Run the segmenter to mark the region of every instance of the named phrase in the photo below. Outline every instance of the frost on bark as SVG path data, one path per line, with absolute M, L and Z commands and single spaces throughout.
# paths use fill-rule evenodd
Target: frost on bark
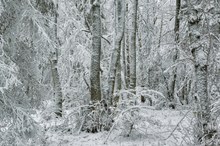
M 111 105 L 113 101 L 112 100 L 114 91 L 115 81 L 117 65 L 119 70 L 121 67 L 119 66 L 120 62 L 120 54 L 121 44 L 123 39 L 124 31 L 125 8 L 124 3 L 125 5 L 125 1 L 123 0 L 117 0 L 116 3 L 116 22 L 115 37 L 114 48 L 111 57 L 110 69 L 109 74 L 108 83 L 109 87 L 108 92 L 108 97 L 110 101 L 110 103 Z M 121 71 L 117 72 L 120 73 Z
M 196 112 L 196 123 L 194 129 L 195 139 L 197 143 L 205 143 L 208 145 L 210 145 L 206 143 L 213 137 L 215 133 L 213 131 L 212 126 L 213 122 L 211 116 L 211 103 L 210 98 L 208 92 L 208 76 L 209 72 L 208 72 L 210 52 L 213 48 L 210 41 L 211 38 L 203 37 L 206 35 L 210 33 L 210 27 L 209 18 L 212 18 L 211 17 L 204 15 L 203 11 L 205 10 L 212 9 L 212 7 L 209 7 L 210 1 L 202 0 L 199 1 L 195 0 L 191 0 L 188 4 L 189 14 L 188 21 L 190 36 L 190 40 L 191 44 L 190 47 L 192 54 L 194 58 L 195 78 L 195 93 L 194 97 L 196 101 L 197 105 Z
M 90 83 L 91 89 L 91 100 L 94 102 L 99 101 L 101 100 L 101 96 L 100 77 L 100 64 L 101 46 L 101 25 L 100 6 L 100 1 L 98 0 L 92 0 L 92 11 L 91 9 L 92 15 L 92 47 L 91 66 L 90 79 L 91 85 Z
M 130 87 L 131 89 L 135 89 L 136 85 L 136 40 L 137 24 L 137 14 L 138 0 L 133 0 L 132 3 L 133 4 L 132 7 L 132 16 L 131 21 L 132 21 L 130 41 Z

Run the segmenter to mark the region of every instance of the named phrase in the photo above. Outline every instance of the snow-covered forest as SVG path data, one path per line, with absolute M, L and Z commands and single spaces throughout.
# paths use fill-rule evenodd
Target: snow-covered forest
M 0 0 L 0 146 L 220 146 L 220 28 L 220 0 Z

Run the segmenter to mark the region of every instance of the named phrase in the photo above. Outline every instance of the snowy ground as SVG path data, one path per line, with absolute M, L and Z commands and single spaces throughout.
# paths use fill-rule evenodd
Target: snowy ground
M 177 111 L 168 109 L 166 110 L 150 110 L 148 109 L 144 110 L 139 110 L 138 115 L 130 135 L 129 137 L 125 135 L 129 128 L 122 120 L 117 123 L 109 135 L 107 131 L 94 134 L 90 133 L 82 132 L 79 134 L 68 132 L 63 132 L 59 130 L 47 130 L 46 134 L 47 140 L 47 145 L 52 146 L 113 146 L 170 146 L 187 145 L 187 146 L 191 145 L 192 140 L 191 133 L 191 127 L 192 123 L 191 112 L 183 111 Z M 43 126 L 54 125 L 49 122 L 47 123 L 42 123 L 42 127 Z

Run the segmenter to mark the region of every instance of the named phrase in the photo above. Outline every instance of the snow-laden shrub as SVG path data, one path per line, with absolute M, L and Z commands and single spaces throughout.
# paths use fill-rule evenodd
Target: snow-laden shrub
M 69 132 L 73 134 L 79 133 L 83 131 L 94 133 L 102 131 L 108 131 L 112 129 L 118 129 L 122 135 L 128 136 L 134 131 L 140 134 L 147 134 L 147 128 L 146 130 L 147 124 L 142 121 L 147 121 L 148 125 L 157 123 L 159 122 L 152 119 L 147 118 L 142 115 L 143 109 L 158 110 L 154 108 L 157 107 L 159 103 L 163 103 L 167 105 L 167 101 L 162 93 L 156 91 L 150 90 L 145 90 L 137 91 L 135 95 L 133 90 L 122 90 L 119 92 L 113 95 L 119 97 L 119 101 L 113 105 L 115 106 L 107 106 L 106 102 L 107 101 L 103 100 L 94 104 L 83 105 L 82 103 L 77 104 L 75 103 L 75 107 L 70 108 L 65 118 L 65 122 L 66 126 L 64 131 Z M 140 102 L 140 95 L 148 96 L 152 101 L 152 105 L 145 104 Z M 166 107 L 163 104 L 160 108 Z M 114 98 L 113 101 L 114 103 Z
M 90 104 L 86 105 L 75 104 L 76 106 L 66 111 L 62 118 L 64 119 L 59 125 L 64 128 L 62 128 L 58 129 L 64 133 L 75 134 L 81 134 L 79 133 L 83 131 L 85 132 L 94 133 L 110 129 L 112 125 L 114 114 L 114 112 L 110 111 L 114 109 L 111 107 L 107 107 L 103 100 L 94 104 Z M 49 116 L 43 116 L 47 119 L 44 120 L 50 121 L 53 120 L 52 115 L 48 118 L 47 117 Z M 49 115 L 47 114 L 42 114 L 45 115 Z
M 159 92 L 153 90 L 145 89 L 137 89 L 135 95 L 133 90 L 123 90 L 116 96 L 120 96 L 119 101 L 117 105 L 114 109 L 114 115 L 115 115 L 113 119 L 114 120 L 113 124 L 105 141 L 106 142 L 113 132 L 114 134 L 115 135 L 128 137 L 129 136 L 136 137 L 142 135 L 140 136 L 145 136 L 153 133 L 149 133 L 149 130 L 155 130 L 150 127 L 158 127 L 156 128 L 162 127 L 161 122 L 160 120 L 151 117 L 146 114 L 149 112 L 155 112 L 161 109 L 165 108 L 169 109 L 169 102 L 163 94 Z M 147 96 L 146 102 L 148 100 L 150 101 L 143 103 L 141 101 L 141 96 Z
M 16 99 L 14 99 L 7 96 L 9 98 L 5 98 L 2 104 L 1 103 L 2 110 L 1 108 L 0 123 L 0 138 L 1 140 L 0 145 L 16 145 L 20 146 L 24 145 L 39 144 L 42 142 L 43 137 L 40 136 L 43 134 L 41 134 L 39 125 L 34 121 L 30 115 L 31 111 L 30 107 L 28 108 L 24 105 L 20 104 L 20 105 L 15 102 L 17 101 L 11 101 Z M 0 94 L 3 96 L 3 97 L 6 95 Z
M 109 130 L 112 125 L 114 115 L 113 108 L 114 107 L 108 107 L 105 101 L 103 100 L 94 104 L 91 104 L 85 108 L 83 108 L 81 109 L 83 114 L 82 114 L 84 118 L 83 125 L 81 130 L 89 132 L 94 133 L 106 130 Z

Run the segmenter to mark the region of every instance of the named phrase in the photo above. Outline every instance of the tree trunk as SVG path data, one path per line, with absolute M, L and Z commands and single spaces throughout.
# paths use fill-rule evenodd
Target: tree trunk
M 201 11 L 212 7 L 207 7 L 209 2 L 205 0 L 198 1 L 194 0 L 190 0 L 191 4 L 188 3 L 190 14 L 188 22 L 190 31 L 191 51 L 194 58 L 195 76 L 195 92 L 194 97 L 196 100 L 197 105 L 196 118 L 197 120 L 194 129 L 196 142 L 200 144 L 205 142 L 208 146 L 207 142 L 212 138 L 214 134 L 211 128 L 212 126 L 211 116 L 211 112 L 210 108 L 211 104 L 210 98 L 208 94 L 208 67 L 209 63 L 208 56 L 209 58 L 209 53 L 213 48 L 205 43 L 203 42 L 209 42 L 206 37 L 205 39 L 203 36 L 210 32 L 209 31 L 209 22 L 205 23 L 204 23 L 206 18 L 202 19 L 201 18 L 203 11 Z
M 125 52 L 126 56 L 126 87 L 129 88 L 130 82 L 130 51 L 128 50 L 130 50 L 129 46 L 130 48 L 129 43 L 129 31 L 128 26 L 129 28 L 128 23 L 129 20 L 128 15 L 128 3 L 126 3 L 126 14 L 125 12 L 126 16 L 125 14 L 126 19 L 125 26 L 126 24 L 125 28 L 126 26 L 125 33 L 125 42 L 126 46 L 125 44 L 126 50 L 126 54 Z
M 121 49 L 121 53 L 122 59 L 120 60 L 122 60 L 121 64 L 123 65 L 121 66 L 122 72 L 121 78 L 122 82 L 122 88 L 125 89 L 126 89 L 127 85 L 126 80 L 126 74 L 127 76 L 126 72 L 127 74 L 126 63 L 126 44 L 125 35 L 125 31 L 124 33 L 123 40 Z M 125 21 L 124 22 L 125 24 Z
M 181 4 L 181 0 L 176 0 L 176 9 L 175 22 L 175 26 L 174 30 L 175 34 L 175 40 L 178 44 L 179 42 L 179 33 L 180 21 L 179 16 Z
M 62 117 L 62 90 L 60 82 L 59 74 L 58 72 L 57 65 L 58 61 L 56 53 L 53 53 L 53 56 L 51 60 L 51 68 L 52 72 L 53 88 L 54 92 L 55 108 L 55 113 L 58 117 Z
M 131 32 L 130 49 L 130 87 L 131 89 L 135 89 L 136 85 L 136 42 L 137 26 L 137 14 L 138 0 L 133 0 L 132 3 L 133 4 L 132 9 L 132 21 L 131 19 L 132 23 Z
M 52 53 L 51 65 L 52 73 L 53 86 L 55 102 L 55 112 L 57 116 L 62 117 L 62 99 L 63 101 L 62 89 L 60 81 L 60 77 L 58 71 L 58 51 L 59 45 L 58 32 L 57 27 L 58 29 L 58 0 L 56 0 L 56 1 L 53 5 L 53 14 L 51 15 L 54 15 L 54 36 L 51 37 L 54 38 L 55 46 L 55 48 Z
M 116 79 L 116 85 L 115 83 L 116 87 L 116 95 L 114 97 L 114 101 L 113 105 L 116 106 L 117 106 L 118 100 L 119 102 L 120 95 L 120 91 L 122 87 L 122 78 L 121 73 L 122 69 L 121 68 L 121 64 L 120 59 L 121 61 L 121 55 L 119 55 L 119 57 L 117 61 L 117 70 L 116 77 L 117 81 Z M 123 53 L 122 52 L 120 50 L 119 54 Z M 121 50 L 121 48 L 119 49 Z
M 174 53 L 175 53 L 173 59 L 173 61 L 175 64 L 178 58 L 178 52 L 179 52 L 177 47 L 178 47 L 179 39 L 179 32 L 180 22 L 179 17 L 181 2 L 181 0 L 176 0 L 176 8 L 175 23 L 174 34 L 175 32 L 175 41 L 177 46 L 176 46 Z M 179 97 L 177 97 L 176 88 L 177 73 L 177 69 L 176 67 L 173 71 L 173 78 L 171 84 L 171 97 L 172 95 L 171 99 L 175 99 Z
M 140 77 L 139 82 L 141 83 L 139 83 L 143 88 L 146 82 L 144 76 L 144 62 L 143 58 L 144 60 L 144 55 L 145 51 L 142 47 L 142 30 L 140 29 L 140 25 L 137 25 L 137 31 L 138 35 L 137 33 L 138 41 L 138 48 L 139 46 L 138 55 L 139 56 L 138 59 L 139 66 L 138 64 L 140 73 L 139 75 Z M 137 19 L 139 23 L 140 21 L 140 15 L 139 14 Z
M 124 32 L 124 13 L 125 15 L 124 8 L 124 4 L 125 4 L 124 0 L 117 0 L 116 7 L 116 13 L 117 15 L 115 19 L 117 19 L 116 22 L 115 40 L 114 49 L 111 56 L 111 61 L 109 75 L 108 82 L 109 86 L 108 93 L 108 97 L 110 100 L 110 104 L 112 104 L 112 100 L 114 91 L 115 80 L 117 64 L 120 64 L 120 55 L 121 43 L 123 38 Z
M 92 49 L 91 64 L 90 79 L 91 85 L 90 83 L 91 89 L 91 100 L 92 102 L 96 102 L 101 100 L 101 95 L 100 76 L 100 64 L 101 46 L 101 25 L 100 6 L 100 0 L 93 0 L 91 1 L 92 3 Z

